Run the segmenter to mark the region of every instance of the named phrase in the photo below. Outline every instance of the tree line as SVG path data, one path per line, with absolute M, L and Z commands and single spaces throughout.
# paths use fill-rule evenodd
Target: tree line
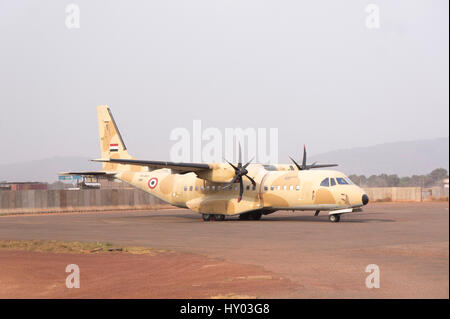
M 386 174 L 374 175 L 367 177 L 364 175 L 357 175 L 355 174 L 349 175 L 349 178 L 356 184 L 362 187 L 423 187 L 442 186 L 443 179 L 448 178 L 448 171 L 443 168 L 438 168 L 433 170 L 433 171 L 426 175 L 416 175 L 404 177 L 400 177 L 395 174 L 390 175 Z

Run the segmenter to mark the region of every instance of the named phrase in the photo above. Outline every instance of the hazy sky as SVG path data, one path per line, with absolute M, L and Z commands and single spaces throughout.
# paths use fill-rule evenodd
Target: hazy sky
M 144 159 L 168 159 L 173 142 L 169 140 L 170 132 L 177 127 L 192 128 L 193 119 L 201 119 L 204 127 L 279 128 L 279 159 L 287 162 L 287 155 L 298 153 L 301 145 L 306 142 L 311 155 L 331 150 L 388 142 L 448 136 L 449 128 L 449 18 L 448 0 L 434 1 L 311 1 L 212 0 L 130 1 L 24 1 L 0 0 L 0 135 L 2 139 L 0 164 L 54 156 L 76 155 L 99 158 L 96 110 L 98 104 L 110 104 L 130 153 Z M 380 9 L 380 29 L 368 29 L 365 24 L 366 17 L 365 6 L 370 3 L 378 4 Z M 80 29 L 66 28 L 66 6 L 70 3 L 78 4 L 80 9 Z

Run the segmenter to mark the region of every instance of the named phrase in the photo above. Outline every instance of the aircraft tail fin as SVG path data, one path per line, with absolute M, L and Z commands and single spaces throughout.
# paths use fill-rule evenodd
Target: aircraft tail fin
M 129 155 L 127 149 L 110 109 L 107 105 L 101 105 L 97 107 L 98 124 L 100 143 L 101 155 L 103 159 L 133 159 L 133 157 Z M 116 171 L 120 170 L 143 171 L 145 167 L 104 162 L 103 167 L 103 171 Z

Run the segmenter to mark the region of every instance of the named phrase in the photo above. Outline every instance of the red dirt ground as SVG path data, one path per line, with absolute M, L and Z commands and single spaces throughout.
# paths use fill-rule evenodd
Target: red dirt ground
M 152 256 L 121 253 L 71 254 L 0 250 L 0 298 L 187 298 L 212 298 L 216 297 L 229 298 L 247 298 L 264 297 L 275 292 L 288 291 L 292 283 L 288 280 L 255 266 L 235 264 L 192 254 L 165 252 Z M 77 264 L 80 269 L 80 288 L 67 288 L 65 282 L 68 275 L 65 271 L 67 264 Z

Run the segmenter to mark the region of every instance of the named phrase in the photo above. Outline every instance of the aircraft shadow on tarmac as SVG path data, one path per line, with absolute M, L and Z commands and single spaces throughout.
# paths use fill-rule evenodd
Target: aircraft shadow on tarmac
M 179 214 L 163 213 L 165 214 L 149 215 L 142 215 L 138 217 L 139 219 L 144 218 L 157 219 L 161 220 L 168 219 L 167 221 L 182 221 L 183 220 L 191 222 L 213 223 L 236 222 L 246 223 L 265 222 L 315 222 L 322 223 L 322 222 L 331 223 L 328 219 L 328 215 L 318 216 L 307 216 L 303 215 L 289 216 L 263 216 L 259 221 L 249 220 L 241 220 L 236 216 L 227 217 L 224 221 L 214 221 L 204 222 L 199 214 L 195 213 Z M 383 222 L 394 222 L 397 221 L 393 219 L 371 218 L 366 218 L 362 219 L 355 216 L 344 216 L 341 219 L 341 223 L 360 223 Z M 136 218 L 136 216 L 124 217 L 127 218 Z

